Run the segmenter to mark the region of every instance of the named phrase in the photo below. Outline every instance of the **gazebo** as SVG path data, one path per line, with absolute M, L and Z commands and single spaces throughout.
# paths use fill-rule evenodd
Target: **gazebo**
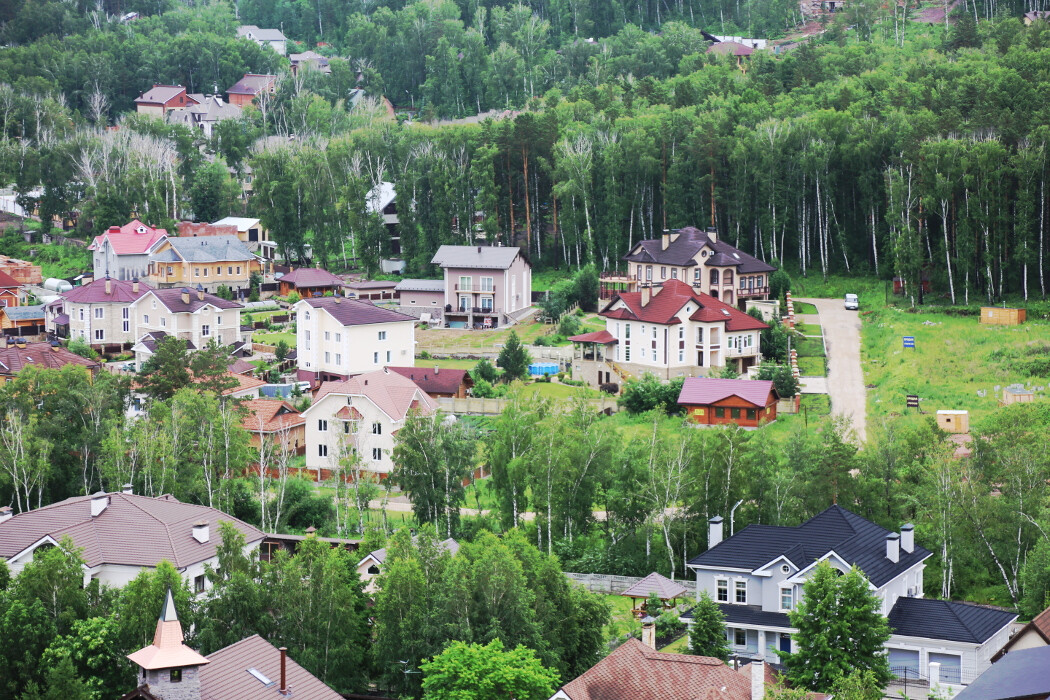
M 568 337 L 568 340 L 574 344 L 574 359 L 600 362 L 609 359 L 610 347 L 618 343 L 617 339 L 606 330 Z
M 645 601 L 654 593 L 659 597 L 665 609 L 671 609 L 675 607 L 677 599 L 687 594 L 689 590 L 680 584 L 654 572 L 643 579 L 631 586 L 620 595 L 632 598 L 632 611 L 637 614 L 642 612 Z M 642 602 L 638 602 L 639 598 Z

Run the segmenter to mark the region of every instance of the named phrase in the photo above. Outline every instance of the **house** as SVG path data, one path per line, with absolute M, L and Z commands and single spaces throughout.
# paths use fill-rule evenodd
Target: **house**
M 295 291 L 302 298 L 322 297 L 326 295 L 342 294 L 344 283 L 343 279 L 321 268 L 297 268 L 279 278 L 279 294 L 284 297 Z
M 1045 10 L 1041 11 L 1034 11 L 1026 12 L 1023 17 L 1023 21 L 1026 26 L 1030 25 L 1037 21 L 1041 20 L 1045 21 L 1050 20 L 1050 10 Z
M 341 696 L 295 662 L 283 647 L 278 649 L 256 634 L 205 656 L 185 645 L 183 632 L 171 593 L 169 589 L 158 620 L 153 643 L 127 656 L 139 669 L 137 677 L 139 686 L 123 696 L 119 700 L 230 700 L 241 698 L 281 700 L 290 696 L 300 700 L 341 700 Z
M 343 380 L 354 374 L 412 361 L 415 353 L 415 318 L 363 301 L 334 297 L 320 297 L 301 300 L 295 304 L 298 362 L 298 380 L 319 383 L 324 381 Z
M 429 319 L 437 319 L 441 318 L 445 302 L 445 280 L 418 279 L 402 279 L 395 288 L 399 301 L 399 311 L 421 317 L 424 313 L 429 314 Z
M 678 280 L 692 286 L 694 290 L 711 296 L 733 306 L 747 299 L 767 299 L 769 294 L 769 276 L 777 269 L 719 239 L 715 229 L 701 231 L 693 226 L 680 229 L 665 231 L 660 238 L 640 241 L 622 258 L 627 262 L 626 288 L 620 291 L 636 291 L 642 287 L 656 285 L 669 280 Z M 603 299 L 611 293 L 610 286 L 605 283 Z
M 89 343 L 97 352 L 121 352 L 131 347 L 140 336 L 132 313 L 132 304 L 152 289 L 137 280 L 128 281 L 112 279 L 106 277 L 75 288 L 62 294 L 62 312 L 67 318 L 69 337 L 78 337 Z
M 205 290 L 215 292 L 220 285 L 235 289 L 248 286 L 251 273 L 263 271 L 259 260 L 238 237 L 227 235 L 179 237 L 168 238 L 155 247 L 151 255 L 146 278 L 157 289 L 188 286 L 202 286 Z
M 317 471 L 318 479 L 324 479 L 324 472 L 337 470 L 350 455 L 357 454 L 366 470 L 384 477 L 393 471 L 394 436 L 403 424 L 410 410 L 416 409 L 428 415 L 437 410 L 437 403 L 410 380 L 394 372 L 382 370 L 358 375 L 344 381 L 323 382 L 311 405 L 302 414 L 306 420 L 306 467 Z
M 746 68 L 744 62 L 744 58 L 749 58 L 754 51 L 753 47 L 734 41 L 721 41 L 709 46 L 705 53 L 709 54 L 735 57 L 738 68 L 742 71 L 746 72 Z
M 772 381 L 704 378 L 686 378 L 678 399 L 678 405 L 683 406 L 688 420 L 701 425 L 722 425 L 734 423 L 743 427 L 756 427 L 776 420 L 776 411 L 779 398 Z
M 20 305 L 20 296 L 21 284 L 7 273 L 0 270 L 0 307 L 11 307 Z
M 377 588 L 374 582 L 375 578 L 380 575 L 386 559 L 387 553 L 386 547 L 369 553 L 357 565 L 356 570 L 360 578 L 365 584 L 364 590 L 368 594 L 374 594 Z M 460 545 L 455 539 L 449 538 L 439 543 L 438 548 L 454 556 L 459 550 Z
M 1047 608 L 1016 632 L 1002 648 L 993 655 L 992 662 L 996 662 L 1006 654 L 1012 651 L 1046 646 L 1050 645 L 1050 608 Z
M 43 304 L 28 306 L 14 306 L 0 307 L 0 328 L 5 336 L 32 336 L 39 335 L 45 332 L 45 313 Z
M 230 216 L 214 222 L 213 226 L 233 226 L 236 230 L 235 235 L 247 246 L 248 250 L 265 260 L 271 261 L 275 259 L 277 247 L 275 242 L 271 240 L 269 231 L 263 227 L 260 220 L 256 218 Z
M 891 670 L 898 676 L 925 677 L 930 663 L 939 663 L 943 681 L 965 684 L 989 666 L 991 656 L 1006 642 L 1015 613 L 964 603 L 923 598 L 923 569 L 932 553 L 915 543 L 913 525 L 905 524 L 899 532 L 891 532 L 835 504 L 797 527 L 751 525 L 723 540 L 723 518 L 714 516 L 709 523 L 709 549 L 687 562 L 696 575 L 696 595 L 706 592 L 718 603 L 726 618 L 727 636 L 734 656 L 778 662 L 777 650 L 794 652 L 789 614 L 799 603 L 804 584 L 819 562 L 825 561 L 842 572 L 855 565 L 868 580 L 873 593 L 880 601 L 882 614 L 888 618 L 892 635 L 886 645 Z M 683 620 L 691 624 L 691 614 L 685 613 Z
M 169 110 L 166 115 L 168 123 L 184 125 L 202 133 L 205 138 L 211 138 L 216 124 L 223 120 L 240 118 L 242 114 L 240 107 L 224 101 L 217 95 L 202 95 L 199 101 L 182 108 Z
M 260 388 L 267 384 L 264 380 L 254 377 L 246 375 L 228 372 L 223 376 L 227 379 L 231 380 L 232 386 L 222 391 L 221 395 L 228 398 L 252 401 L 260 398 Z
M 293 76 L 297 76 L 301 68 L 309 68 L 320 72 L 327 75 L 332 73 L 328 58 L 311 50 L 301 53 L 294 53 L 289 55 L 290 63 L 290 69 Z
M 43 342 L 33 343 L 18 342 L 15 338 L 8 338 L 5 345 L 0 340 L 0 382 L 11 381 L 23 368 L 31 366 L 39 368 L 58 369 L 66 365 L 74 364 L 83 366 L 94 375 L 100 370 L 101 364 L 97 361 L 74 354 L 57 344 Z
M 105 277 L 108 273 L 112 278 L 121 280 L 146 279 L 149 269 L 149 256 L 167 237 L 166 229 L 153 228 L 135 219 L 121 227 L 111 227 L 104 233 L 94 238 L 88 249 L 92 251 L 93 273 L 96 278 Z
M 242 108 L 247 105 L 251 105 L 258 96 L 265 93 L 273 95 L 276 91 L 277 76 L 266 74 L 246 74 L 226 91 L 229 104 Z
M 632 637 L 583 674 L 559 688 L 549 700 L 738 700 L 765 700 L 767 686 L 775 686 L 775 677 L 767 664 L 753 661 L 737 671 L 716 658 L 684 654 L 656 652 L 652 646 Z M 643 629 L 643 636 L 652 635 L 651 624 L 648 630 Z
M 137 355 L 142 351 L 138 346 L 148 339 L 159 340 L 158 332 L 173 335 L 188 341 L 188 349 L 202 348 L 213 340 L 222 345 L 231 345 L 241 340 L 240 319 L 241 305 L 204 292 L 202 288 L 192 291 L 188 288 L 178 289 L 151 289 L 132 303 L 130 312 L 140 339 L 135 349 Z
M 157 347 L 164 338 L 171 335 L 165 331 L 150 331 L 141 336 L 132 348 L 137 366 L 141 368 L 144 363 L 157 351 Z M 197 346 L 187 340 L 186 345 L 186 350 L 192 352 L 198 350 Z
M 397 367 L 391 366 L 389 369 L 411 380 L 421 389 L 430 396 L 434 398 L 466 398 L 473 385 L 473 381 L 468 371 L 436 367 Z
M 199 594 L 206 589 L 205 565 L 216 566 L 220 523 L 228 522 L 238 529 L 246 538 L 245 553 L 256 550 L 265 535 L 260 530 L 214 508 L 181 502 L 169 494 L 155 498 L 132 494 L 130 484 L 123 491 L 71 498 L 14 516 L 8 508 L 0 509 L 0 558 L 5 560 L 13 575 L 17 575 L 32 560 L 34 551 L 40 546 L 57 546 L 65 536 L 70 537 L 84 559 L 84 585 L 93 579 L 114 588 L 122 587 L 135 578 L 141 570 L 155 568 L 163 559 L 174 565 Z
M 275 29 L 262 29 L 254 25 L 242 25 L 237 28 L 236 32 L 238 37 L 246 38 L 254 42 L 260 46 L 268 47 L 272 49 L 282 56 L 287 55 L 287 39 L 281 30 Z
M 398 230 L 399 221 L 396 204 L 396 190 L 393 183 L 381 181 L 366 193 L 366 211 L 381 218 L 388 235 L 389 247 L 389 252 L 394 255 L 399 255 L 401 251 L 399 229 Z
M 1044 646 L 1036 648 L 1020 649 L 999 659 L 988 668 L 971 684 L 955 696 L 956 700 L 1047 700 L 1050 696 L 1050 647 Z M 935 685 L 931 680 L 931 688 Z
M 531 293 L 532 289 L 531 266 L 520 248 L 496 246 L 463 246 L 441 245 L 431 262 L 441 267 L 444 273 L 445 319 L 447 327 L 469 328 L 502 326 L 507 317 L 531 307 Z
M 639 291 L 618 293 L 599 312 L 606 321 L 606 330 L 570 338 L 574 344 L 573 374 L 593 385 L 617 381 L 617 375 L 651 373 L 662 379 L 702 375 L 713 369 L 731 366 L 740 373 L 761 361 L 760 336 L 767 324 L 676 279 L 670 279 L 658 286 L 642 287 Z
M 39 285 L 43 283 L 42 269 L 39 265 L 35 265 L 27 261 L 17 259 L 4 255 L 0 255 L 0 271 L 8 275 L 20 285 Z
M 258 449 L 263 440 L 267 440 L 279 450 L 284 450 L 291 454 L 302 454 L 305 450 L 305 419 L 288 401 L 262 398 L 257 398 L 242 403 L 241 407 L 247 411 L 241 425 L 250 433 L 250 440 L 252 447 Z
M 344 287 L 348 296 L 361 300 L 370 300 L 377 301 L 395 299 L 397 296 L 397 283 L 392 281 L 378 280 L 373 281 L 367 280 L 356 280 L 344 283 Z
M 198 103 L 195 99 L 187 94 L 185 86 L 154 84 L 152 87 L 134 100 L 137 113 L 163 118 L 172 110 L 182 109 Z

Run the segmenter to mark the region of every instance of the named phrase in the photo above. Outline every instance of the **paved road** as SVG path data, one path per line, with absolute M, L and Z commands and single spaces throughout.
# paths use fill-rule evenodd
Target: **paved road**
M 858 440 L 862 442 L 866 439 L 866 393 L 860 359 L 860 334 L 861 322 L 856 311 L 845 310 L 842 300 L 808 298 L 795 300 L 813 304 L 818 310 L 828 355 L 828 373 L 827 384 L 831 400 L 832 414 L 850 417 Z

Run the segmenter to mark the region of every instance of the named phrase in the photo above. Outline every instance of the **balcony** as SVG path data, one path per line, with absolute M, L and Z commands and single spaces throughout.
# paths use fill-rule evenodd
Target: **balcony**
M 738 298 L 767 297 L 770 292 L 770 288 L 767 286 L 760 286 L 758 287 L 753 287 L 737 288 L 736 293 Z
M 446 305 L 445 310 L 445 315 L 473 315 L 496 316 L 501 315 L 501 309 L 496 308 L 476 307 L 470 307 Z

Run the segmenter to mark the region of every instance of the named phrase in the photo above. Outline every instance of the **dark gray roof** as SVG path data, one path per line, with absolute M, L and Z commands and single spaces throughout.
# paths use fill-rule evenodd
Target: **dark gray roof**
M 629 262 L 686 266 L 694 264 L 695 257 L 706 245 L 712 250 L 713 256 L 707 260 L 707 265 L 718 266 L 736 267 L 738 273 L 774 272 L 776 268 L 720 240 L 711 240 L 707 233 L 694 227 L 687 227 L 672 231 L 678 237 L 669 244 L 666 250 L 662 248 L 662 239 L 653 239 L 641 241 L 623 259 Z
M 1015 613 L 995 608 L 959 602 L 932 599 L 900 597 L 888 615 L 889 625 L 896 635 L 946 640 L 978 644 L 983 644 L 1004 627 L 1012 623 L 1018 617 Z
M 445 280 L 416 279 L 403 279 L 396 285 L 395 290 L 400 291 L 443 292 L 445 288 Z
M 755 570 L 784 555 L 798 568 L 804 568 L 833 551 L 849 564 L 856 565 L 875 586 L 879 587 L 930 556 L 931 552 L 917 545 L 911 553 L 901 551 L 899 561 L 895 563 L 886 557 L 886 537 L 889 531 L 837 505 L 834 505 L 797 527 L 751 525 L 691 560 L 689 565 Z
M 1011 700 L 1023 698 L 1041 699 L 1050 696 L 1050 645 L 1036 648 L 1012 651 L 988 668 L 972 683 L 956 696 L 956 700 Z
M 194 262 L 250 261 L 256 258 L 236 236 L 201 236 L 199 237 L 171 237 L 167 239 L 173 248 L 183 260 Z M 154 256 L 154 260 L 159 260 L 159 256 Z
M 724 604 L 718 604 L 725 617 L 727 625 L 741 625 L 770 627 L 784 629 L 793 629 L 787 614 L 780 612 L 764 611 L 760 606 Z M 689 620 L 693 619 L 693 608 L 680 616 L 684 619 Z
M 465 246 L 441 245 L 436 253 L 431 262 L 445 268 L 508 269 L 512 264 L 521 251 L 518 247 L 482 246 Z
M 300 301 L 314 308 L 324 309 L 343 326 L 348 326 L 408 321 L 414 323 L 415 317 L 374 305 L 367 301 L 341 298 L 337 297 L 316 297 Z
M 44 319 L 44 305 L 33 305 L 31 306 L 24 306 L 4 307 L 5 314 L 13 321 L 24 321 L 40 319 Z

